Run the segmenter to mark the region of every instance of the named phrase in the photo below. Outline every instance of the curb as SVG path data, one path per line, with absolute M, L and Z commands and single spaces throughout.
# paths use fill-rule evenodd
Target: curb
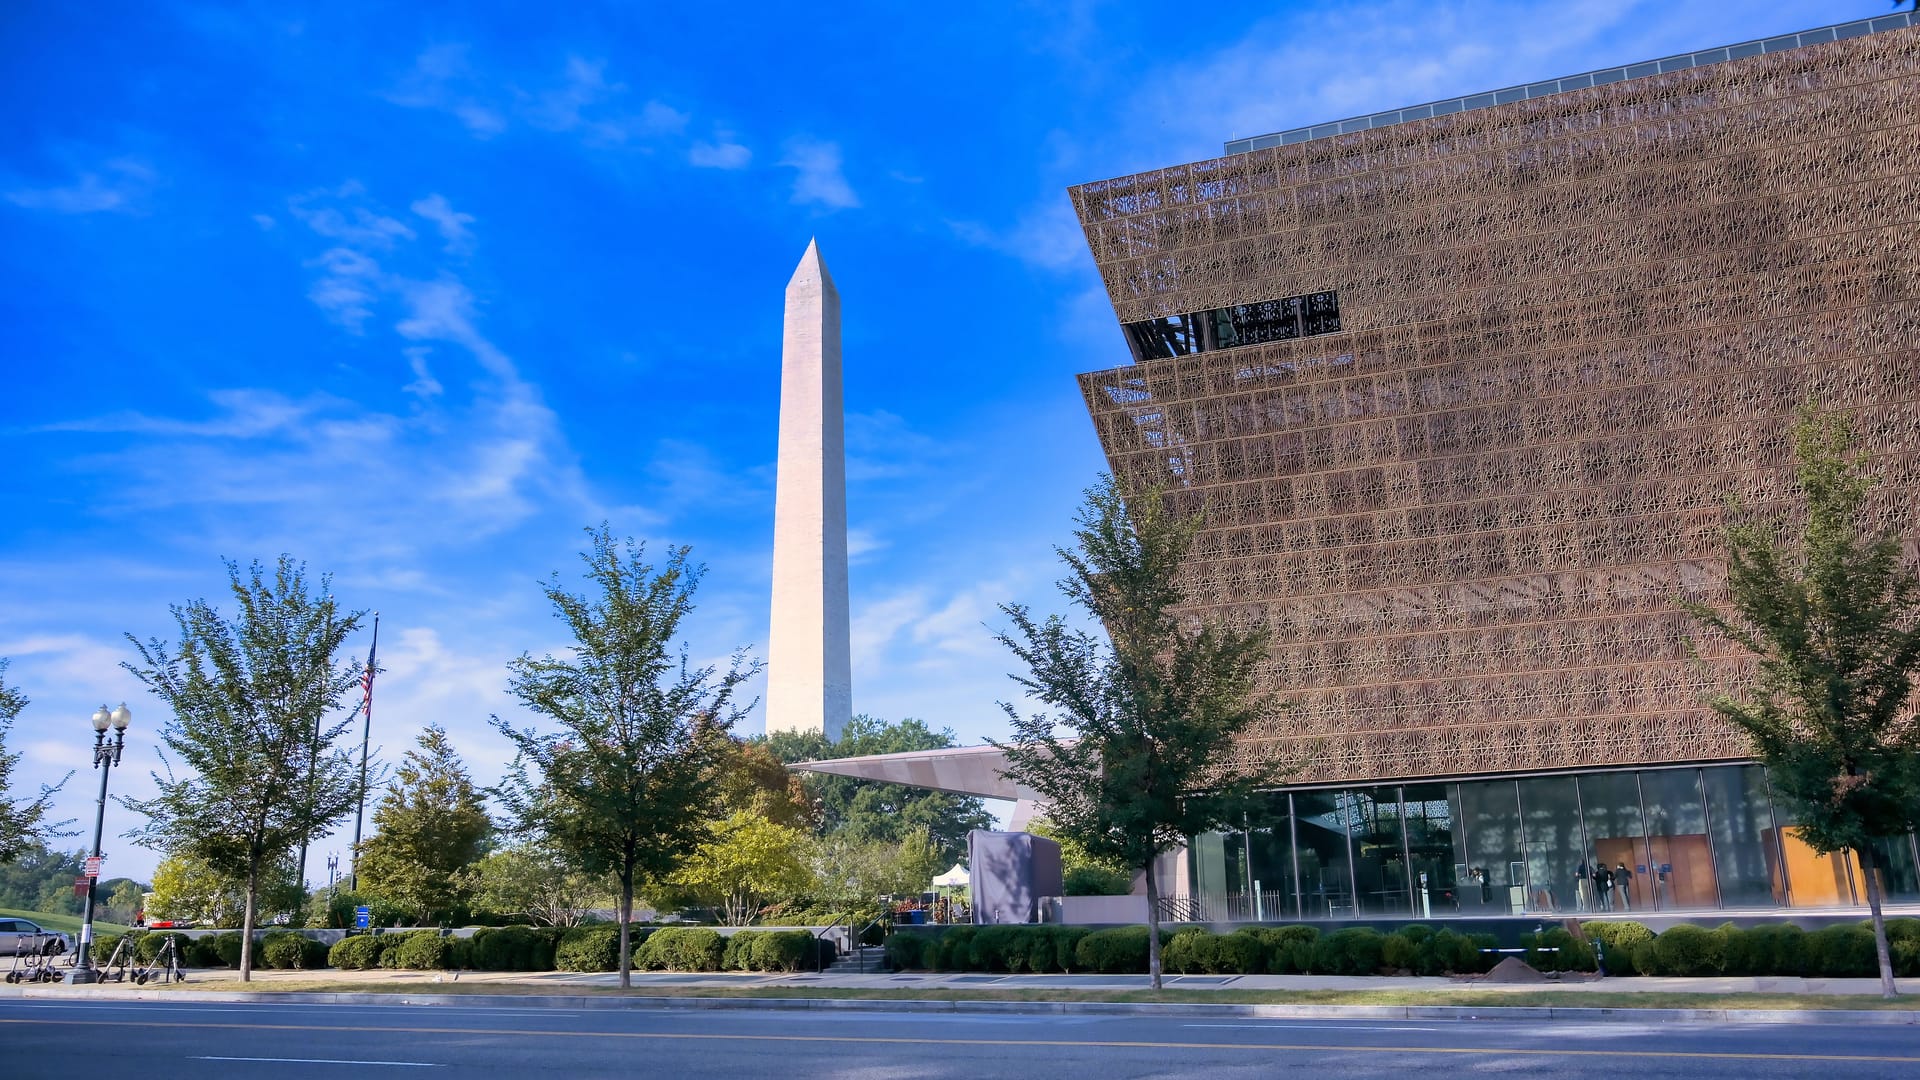
M 599 1010 L 643 1009 L 900 1012 L 996 1014 L 1131 1015 L 1271 1019 L 1353 1019 L 1485 1021 L 1546 1020 L 1592 1023 L 1625 1022 L 1920 1026 L 1920 1010 L 1820 1010 L 1418 1005 L 1373 1006 L 902 999 L 518 995 L 319 992 L 209 992 L 169 990 L 82 991 L 62 987 L 0 987 L 0 999 L 33 999 L 315 1004 L 332 1005 Z

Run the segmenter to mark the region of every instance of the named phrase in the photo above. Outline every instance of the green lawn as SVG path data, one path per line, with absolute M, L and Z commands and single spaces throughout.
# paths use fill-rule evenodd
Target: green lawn
M 66 932 L 78 936 L 82 920 L 77 916 L 12 909 L 0 909 L 0 917 L 28 919 L 46 929 Z M 97 934 L 108 933 L 125 933 L 129 928 L 121 924 L 111 923 L 96 919 L 94 924 Z
M 1013 991 L 986 990 L 830 988 L 821 986 L 732 988 L 655 986 L 638 987 L 629 994 L 646 997 L 821 998 L 887 1000 L 1268 1004 L 1511 1007 L 1825 1010 L 1834 1009 L 1920 1009 L 1920 997 L 1908 995 L 1890 1001 L 1876 996 L 1751 993 L 1705 994 L 1661 992 L 1449 991 L 1388 990 L 1368 991 L 1229 991 L 1175 990 L 1103 991 L 1048 988 Z M 426 978 L 386 981 L 330 979 L 318 971 L 310 978 L 272 978 L 243 984 L 227 972 L 195 972 L 189 982 L 168 987 L 184 991 L 320 992 L 497 995 L 615 996 L 623 992 L 611 987 L 570 985 L 565 987 L 521 982 L 428 982 Z

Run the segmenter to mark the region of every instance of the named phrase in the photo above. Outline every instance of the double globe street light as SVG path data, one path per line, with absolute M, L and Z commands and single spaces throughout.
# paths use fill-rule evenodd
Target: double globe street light
M 120 764 L 127 729 L 131 721 L 131 712 L 124 702 L 110 711 L 104 704 L 90 717 L 95 734 L 94 766 L 101 774 L 92 856 L 89 862 L 82 927 L 75 965 L 64 980 L 69 984 L 92 983 L 99 980 L 92 959 L 93 924 L 104 827 L 104 818 L 110 769 Z M 108 741 L 107 734 L 110 726 L 114 733 L 112 741 Z

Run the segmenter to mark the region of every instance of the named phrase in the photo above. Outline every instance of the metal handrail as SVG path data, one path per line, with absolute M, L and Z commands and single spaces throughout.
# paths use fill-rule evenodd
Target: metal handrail
M 816 941 L 823 940 L 834 928 L 841 927 L 845 922 L 850 924 L 851 912 L 837 918 L 813 936 Z M 813 959 L 816 973 L 824 973 L 824 966 L 820 961 L 820 950 L 815 946 Z M 836 945 L 836 956 L 839 954 Z

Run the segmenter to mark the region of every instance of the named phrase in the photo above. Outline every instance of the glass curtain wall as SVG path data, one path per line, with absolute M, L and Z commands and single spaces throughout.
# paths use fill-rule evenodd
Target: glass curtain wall
M 1457 802 L 1457 785 L 1436 783 L 1404 785 L 1402 806 L 1416 917 L 1453 916 L 1461 912 L 1460 890 L 1467 875 L 1464 837 L 1455 825 L 1454 807 Z
M 1863 905 L 1864 873 L 1852 855 L 1820 856 L 1799 835 L 1789 810 L 1773 801 L 1765 770 L 1754 764 L 1597 772 L 1572 775 L 1271 793 L 1238 829 L 1195 838 L 1189 847 L 1190 887 L 1206 918 L 1220 921 L 1585 914 Z M 1876 873 L 1889 903 L 1920 903 L 1920 847 L 1908 836 L 1875 843 Z
M 1347 804 L 1358 909 L 1362 915 L 1403 916 L 1413 912 L 1407 861 L 1407 854 L 1398 787 L 1382 787 L 1351 793 Z
M 1358 913 L 1355 904 L 1346 793 L 1329 791 L 1294 792 L 1293 804 L 1296 850 L 1302 918 L 1354 918 Z
M 1595 870 L 1585 843 L 1577 782 L 1571 775 L 1521 780 L 1518 785 L 1523 818 L 1526 877 L 1525 911 L 1544 914 L 1573 913 L 1591 910 L 1590 891 Z
M 1515 781 L 1471 781 L 1460 784 L 1460 819 L 1465 826 L 1469 863 L 1462 912 L 1472 915 L 1511 915 L 1525 911 L 1527 887 L 1526 870 L 1522 855 L 1523 839 Z
M 1721 906 L 1730 908 L 1786 906 L 1787 898 L 1786 882 L 1776 837 L 1765 771 L 1758 766 L 1727 766 L 1702 769 L 1702 782 L 1705 791 L 1715 874 Z

